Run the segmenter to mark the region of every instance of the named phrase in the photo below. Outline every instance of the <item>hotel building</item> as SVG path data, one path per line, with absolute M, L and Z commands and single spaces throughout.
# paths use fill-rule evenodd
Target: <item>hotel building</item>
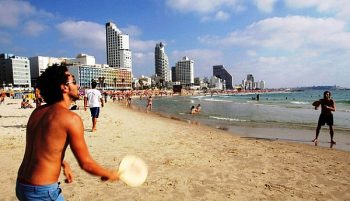
M 16 55 L 11 54 L 3 53 L 5 54 L 0 54 L 0 84 L 4 87 L 9 86 L 21 88 L 29 88 L 31 87 L 30 66 L 30 62 L 28 58 L 29 57 L 14 56 Z
M 31 68 L 31 72 L 35 81 L 47 67 L 54 64 L 58 64 L 65 63 L 69 71 L 74 75 L 78 85 L 82 88 L 90 88 L 92 80 L 95 80 L 98 84 L 97 88 L 104 89 L 119 89 L 117 90 L 131 89 L 131 84 L 132 80 L 130 71 L 124 69 L 112 68 L 105 64 L 95 64 L 95 57 L 85 54 L 79 54 L 74 58 L 63 58 L 47 57 L 39 56 L 30 58 Z
M 175 79 L 173 82 L 181 82 L 179 83 L 183 86 L 192 86 L 194 83 L 194 61 L 185 56 L 185 57 L 182 58 L 182 60 L 178 61 L 175 66 L 173 70 L 173 75 Z

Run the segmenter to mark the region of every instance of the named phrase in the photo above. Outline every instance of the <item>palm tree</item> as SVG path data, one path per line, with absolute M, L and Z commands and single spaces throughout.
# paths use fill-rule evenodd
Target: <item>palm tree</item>
M 114 87 L 115 85 L 114 90 L 116 90 L 116 88 L 117 78 L 115 77 L 114 79 L 113 77 Z

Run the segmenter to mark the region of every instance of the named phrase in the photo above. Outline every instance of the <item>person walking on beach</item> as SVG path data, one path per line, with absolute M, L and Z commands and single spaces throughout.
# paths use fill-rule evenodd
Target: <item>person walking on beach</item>
M 336 144 L 336 143 L 333 138 L 334 137 L 333 122 L 333 116 L 332 112 L 333 112 L 336 110 L 335 101 L 331 99 L 331 92 L 329 91 L 325 91 L 323 95 L 323 99 L 318 100 L 320 101 L 315 101 L 313 104 L 314 107 L 315 105 L 315 109 L 316 111 L 320 105 L 321 107 L 321 113 L 319 117 L 318 124 L 316 130 L 316 135 L 314 139 L 313 138 L 313 142 L 317 143 L 318 138 L 321 127 L 326 124 L 329 126 L 331 142 L 331 144 Z
M 110 170 L 103 167 L 93 160 L 90 154 L 84 138 L 84 126 L 82 120 L 79 115 L 68 109 L 72 102 L 79 99 L 78 87 L 74 78 L 68 71 L 65 66 L 55 65 L 47 68 L 43 74 L 38 79 L 38 87 L 43 98 L 47 104 L 39 107 L 34 110 L 28 120 L 26 132 L 26 145 L 23 160 L 19 168 L 16 185 L 16 195 L 19 200 L 64 200 L 60 186 L 58 181 L 62 167 L 66 183 L 71 183 L 74 178 L 72 171 L 68 163 L 64 159 L 66 149 L 68 144 L 81 168 L 85 171 L 95 176 L 99 176 L 104 181 L 115 181 L 119 179 L 118 173 L 114 170 Z
M 0 105 L 5 103 L 6 92 L 5 94 L 5 92 L 1 92 L 0 97 Z
M 96 131 L 97 118 L 99 117 L 100 109 L 100 102 L 102 107 L 104 106 L 104 101 L 100 91 L 96 89 L 97 83 L 98 82 L 93 81 L 91 84 L 92 89 L 87 89 L 84 98 L 84 109 L 86 112 L 87 106 L 89 106 L 92 119 L 92 132 Z
M 146 105 L 147 109 L 147 110 L 152 111 L 152 96 L 149 96 L 147 99 L 147 107 Z

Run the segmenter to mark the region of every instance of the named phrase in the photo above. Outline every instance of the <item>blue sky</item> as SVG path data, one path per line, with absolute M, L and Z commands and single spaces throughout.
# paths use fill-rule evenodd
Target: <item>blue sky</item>
M 195 62 L 195 77 L 211 77 L 213 65 L 223 64 L 233 77 L 234 84 L 238 84 L 249 74 L 253 74 L 256 80 L 265 80 L 268 88 L 322 85 L 334 85 L 350 87 L 350 0 L 344 0 L 104 0 L 94 1 L 62 0 L 32 0 L 28 1 L 10 0 L 0 0 L 0 52 L 30 57 L 34 56 L 75 57 L 79 52 L 95 56 L 98 64 L 106 63 L 105 42 L 105 23 L 110 21 L 115 23 L 123 32 L 130 35 L 130 45 L 133 55 L 133 76 L 154 75 L 154 49 L 157 42 L 164 42 L 170 65 L 174 66 L 182 57 L 187 56 Z

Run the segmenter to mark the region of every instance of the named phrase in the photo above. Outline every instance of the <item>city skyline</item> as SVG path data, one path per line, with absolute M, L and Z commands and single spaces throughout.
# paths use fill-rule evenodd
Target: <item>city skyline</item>
M 269 88 L 329 85 L 350 87 L 350 70 L 348 66 L 350 62 L 350 3 L 346 0 L 314 1 L 290 0 L 253 0 L 249 1 L 237 0 L 195 0 L 191 1 L 181 0 L 150 0 L 131 2 L 126 0 L 112 1 L 103 0 L 86 2 L 83 6 L 79 1 L 63 1 L 55 2 L 32 0 L 28 1 L 0 0 L 0 53 L 10 53 L 20 56 L 31 57 L 35 56 L 74 57 L 81 52 L 96 57 L 96 63 L 107 64 L 106 55 L 105 22 L 114 22 L 122 32 L 129 35 L 132 55 L 134 77 L 154 75 L 154 46 L 160 42 L 164 43 L 169 57 L 169 68 L 186 55 L 195 62 L 194 70 L 195 77 L 211 77 L 213 65 L 223 65 L 233 77 L 233 84 L 239 84 L 249 73 L 266 82 Z

